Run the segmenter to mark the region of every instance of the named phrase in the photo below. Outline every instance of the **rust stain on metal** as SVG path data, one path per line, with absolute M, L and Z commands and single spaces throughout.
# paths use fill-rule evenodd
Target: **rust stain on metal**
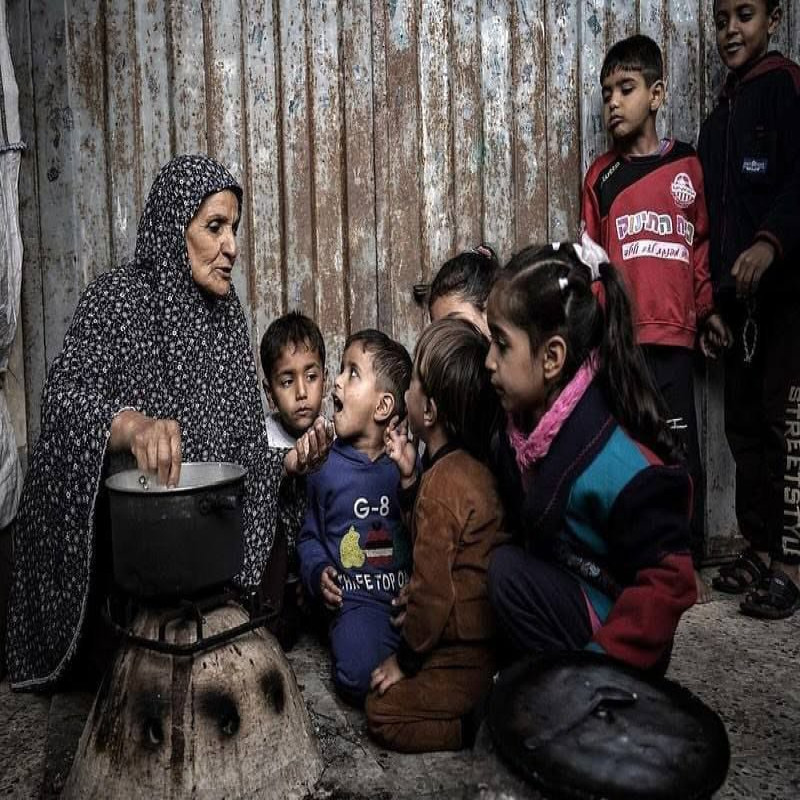
M 450 47 L 451 70 L 450 85 L 450 107 L 452 143 L 454 254 L 475 245 L 482 239 L 482 207 L 483 139 L 481 73 L 477 66 L 480 62 L 480 31 L 477 0 L 457 0 L 452 4 L 451 21 L 452 37 Z
M 545 240 L 548 234 L 547 169 L 547 141 L 548 111 L 546 94 L 544 88 L 546 83 L 545 44 L 545 0 L 530 0 L 518 6 L 515 25 L 513 89 L 514 107 L 514 181 L 516 222 L 513 249 L 518 249 L 532 242 Z
M 348 292 L 349 332 L 378 325 L 377 241 L 376 164 L 373 152 L 373 87 L 371 10 L 369 0 L 354 0 L 343 8 L 342 16 L 343 116 L 344 145 L 342 154 L 344 175 L 342 204 L 346 215 L 343 221 L 346 249 L 343 282 Z

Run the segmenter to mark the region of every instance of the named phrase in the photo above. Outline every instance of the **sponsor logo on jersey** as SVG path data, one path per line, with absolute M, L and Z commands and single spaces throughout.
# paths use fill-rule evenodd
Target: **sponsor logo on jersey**
M 674 200 L 677 205 L 682 208 L 688 208 L 693 204 L 696 198 L 696 191 L 688 174 L 681 172 L 674 177 L 671 186 L 671 193 Z
M 643 210 L 633 214 L 620 216 L 615 219 L 617 238 L 621 242 L 627 238 L 645 232 L 663 237 L 667 237 L 675 233 L 682 237 L 691 246 L 693 242 L 695 228 L 694 224 L 676 212 L 674 226 L 672 218 L 669 214 L 660 214 L 653 211 Z
M 682 244 L 646 239 L 626 243 L 622 248 L 622 259 L 627 260 L 642 257 L 647 257 L 682 262 L 688 265 L 690 261 L 690 256 L 688 248 Z

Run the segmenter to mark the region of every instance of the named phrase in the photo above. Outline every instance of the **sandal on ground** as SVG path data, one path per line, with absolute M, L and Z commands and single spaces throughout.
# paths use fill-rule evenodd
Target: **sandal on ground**
M 751 591 L 740 605 L 741 612 L 746 615 L 764 619 L 776 620 L 788 618 L 800 608 L 800 590 L 794 582 L 783 572 L 776 570 L 771 573 L 768 579 L 758 589 Z
M 747 548 L 730 564 L 722 566 L 718 571 L 718 575 L 712 579 L 712 587 L 719 591 L 731 594 L 740 594 L 756 587 L 769 576 L 769 567 L 752 548 Z

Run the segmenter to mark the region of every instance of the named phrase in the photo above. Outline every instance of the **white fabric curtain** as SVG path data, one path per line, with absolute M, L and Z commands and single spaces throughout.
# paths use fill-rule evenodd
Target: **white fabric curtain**
M 18 215 L 18 181 L 21 152 L 24 146 L 21 140 L 18 104 L 18 92 L 8 43 L 5 0 L 0 0 L 0 528 L 5 527 L 15 515 L 21 490 L 22 478 L 15 438 L 5 394 L 5 373 L 19 318 L 22 265 L 22 246 Z

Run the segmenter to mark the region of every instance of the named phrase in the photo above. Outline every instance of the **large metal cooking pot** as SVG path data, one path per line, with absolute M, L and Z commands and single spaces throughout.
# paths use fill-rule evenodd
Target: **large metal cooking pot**
M 157 484 L 155 475 L 147 475 L 138 470 L 125 470 L 106 479 L 109 496 L 114 580 L 119 587 L 136 596 L 146 598 L 170 596 L 186 597 L 229 580 L 240 571 L 243 561 L 242 502 L 246 470 L 237 464 L 218 462 L 182 463 L 178 486 L 170 488 Z

